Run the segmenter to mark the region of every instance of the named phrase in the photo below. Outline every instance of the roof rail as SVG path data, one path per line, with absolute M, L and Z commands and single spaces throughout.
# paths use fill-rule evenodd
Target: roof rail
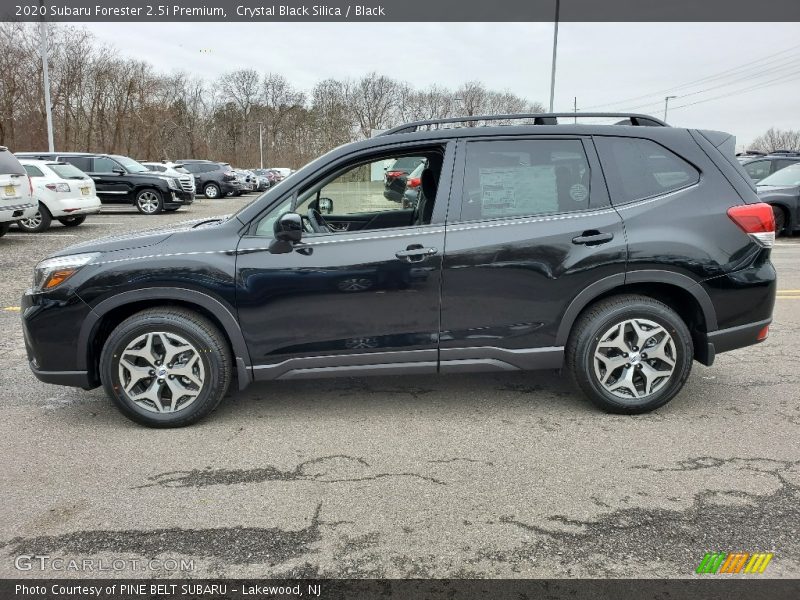
M 774 150 L 770 152 L 770 154 L 775 155 L 786 155 L 793 156 L 800 155 L 800 151 L 794 150 Z
M 558 118 L 620 118 L 629 120 L 631 125 L 642 126 L 654 126 L 669 127 L 665 122 L 648 115 L 631 113 L 573 112 L 566 113 L 523 113 L 492 115 L 464 116 L 448 118 L 415 121 L 400 125 L 380 134 L 381 136 L 399 133 L 412 133 L 426 126 L 428 130 L 439 129 L 441 125 L 455 123 L 463 123 L 487 121 L 533 120 L 533 125 L 558 125 Z

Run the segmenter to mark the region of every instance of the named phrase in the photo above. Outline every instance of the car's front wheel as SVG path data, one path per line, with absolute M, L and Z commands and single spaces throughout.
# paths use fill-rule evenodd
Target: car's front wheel
M 153 215 L 161 213 L 163 209 L 163 200 L 161 195 L 157 190 L 148 188 L 137 192 L 135 204 L 138 211 L 143 214 L 148 215 Z
M 574 327 L 567 348 L 567 365 L 577 384 L 590 400 L 605 411 L 623 414 L 645 413 L 664 405 L 680 391 L 691 371 L 693 356 L 693 342 L 688 328 L 680 316 L 663 303 L 648 297 L 636 295 L 620 295 L 602 300 L 583 313 Z
M 226 339 L 216 326 L 203 316 L 181 308 L 166 307 L 145 310 L 132 316 L 120 324 L 111 334 L 105 343 L 100 358 L 100 375 L 105 391 L 122 413 L 136 422 L 153 427 L 178 427 L 191 424 L 203 418 L 216 408 L 227 391 L 232 375 L 232 360 Z
M 46 207 L 40 202 L 38 210 L 34 215 L 29 218 L 18 221 L 17 224 L 18 228 L 29 233 L 37 233 L 45 231 L 50 227 L 52 220 L 50 213 Z

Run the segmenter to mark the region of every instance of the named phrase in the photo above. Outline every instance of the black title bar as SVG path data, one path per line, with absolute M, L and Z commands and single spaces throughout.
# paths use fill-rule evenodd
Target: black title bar
M 276 2 L 253 0 L 43 0 L 1 0 L 0 21 L 37 21 L 43 18 L 48 21 L 73 22 L 408 22 L 552 22 L 555 18 L 557 0 L 379 0 L 359 2 L 344 0 L 323 0 L 311 1 L 285 0 Z M 559 22 L 800 22 L 800 0 L 649 0 L 559 0 Z

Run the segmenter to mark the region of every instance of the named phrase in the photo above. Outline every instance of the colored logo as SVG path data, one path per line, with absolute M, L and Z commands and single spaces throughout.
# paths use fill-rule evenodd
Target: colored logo
M 722 574 L 726 573 L 731 574 L 745 573 L 758 574 L 763 573 L 769 563 L 773 557 L 773 553 L 736 553 L 715 552 L 711 553 L 706 553 L 696 570 L 697 574 Z

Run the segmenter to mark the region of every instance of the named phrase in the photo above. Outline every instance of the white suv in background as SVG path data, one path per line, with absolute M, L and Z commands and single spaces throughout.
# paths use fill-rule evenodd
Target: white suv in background
M 176 163 L 166 162 L 138 161 L 149 170 L 178 179 L 182 189 L 187 192 L 196 192 L 196 178 L 180 164 Z
M 6 147 L 0 146 L 0 236 L 4 235 L 9 229 L 11 224 L 25 218 L 29 218 L 37 212 L 37 206 L 33 198 L 32 184 L 25 170 L 17 159 Z
M 24 231 L 36 233 L 44 231 L 50 227 L 52 220 L 56 219 L 67 227 L 78 226 L 85 221 L 86 215 L 99 213 L 101 209 L 101 202 L 97 195 L 94 181 L 85 173 L 70 163 L 48 160 L 23 159 L 19 161 L 30 178 L 33 186 L 34 196 L 38 203 L 38 210 L 33 216 L 17 221 L 17 226 Z

